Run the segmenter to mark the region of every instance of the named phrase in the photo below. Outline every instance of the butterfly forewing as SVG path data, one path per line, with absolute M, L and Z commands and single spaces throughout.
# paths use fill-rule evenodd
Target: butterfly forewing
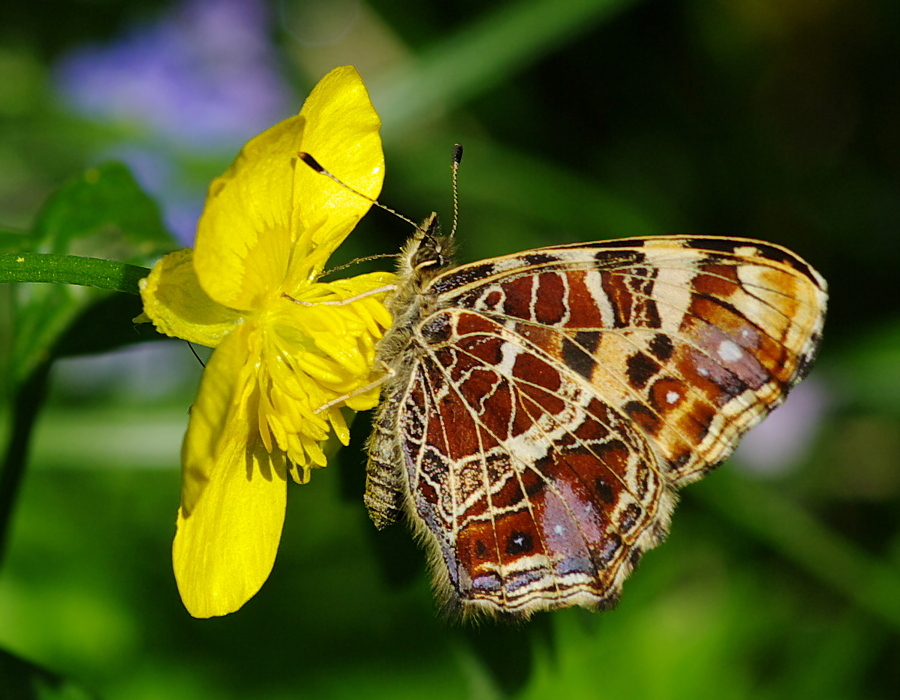
M 544 248 L 449 269 L 425 281 L 410 275 L 395 298 L 394 314 L 406 318 L 379 347 L 379 356 L 392 370 L 371 443 L 367 502 L 377 525 L 387 524 L 403 506 L 433 553 L 439 591 L 461 609 L 524 614 L 576 604 L 604 609 L 614 603 L 627 576 L 642 553 L 665 538 L 677 487 L 699 478 L 731 452 L 739 437 L 783 400 L 788 390 L 808 369 L 818 343 L 825 309 L 825 282 L 805 262 L 783 248 L 750 240 L 669 236 Z

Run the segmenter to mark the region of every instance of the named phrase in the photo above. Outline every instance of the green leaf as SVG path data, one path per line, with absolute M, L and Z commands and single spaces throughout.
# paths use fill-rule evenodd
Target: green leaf
M 25 259 L 29 253 L 87 256 L 146 266 L 163 254 L 177 247 L 177 243 L 166 230 L 156 203 L 141 189 L 125 166 L 117 163 L 109 163 L 90 170 L 61 188 L 47 203 L 38 217 L 30 236 L 23 237 Z M 54 284 L 17 285 L 14 294 L 9 370 L 12 387 L 19 385 L 40 365 L 59 353 L 55 345 L 79 315 L 109 293 L 101 290 Z M 131 328 L 131 317 L 108 318 L 109 328 Z M 101 336 L 92 343 L 95 347 L 104 348 Z
M 118 260 L 142 265 L 178 245 L 164 227 L 158 205 L 140 187 L 126 166 L 113 162 L 90 169 L 78 178 L 65 185 L 46 203 L 33 228 L 32 252 L 78 255 Z
M 21 251 L 25 243 L 28 239 L 26 233 L 7 230 L 0 230 L 0 253 L 12 253 Z
M 6 279 L 16 279 L 18 264 L 30 274 L 19 277 L 48 282 L 11 285 L 2 290 L 6 303 L 0 309 L 0 323 L 8 340 L 0 350 L 5 377 L 4 391 L 11 400 L 10 431 L 0 470 L 0 558 L 4 549 L 8 527 L 27 460 L 29 439 L 44 397 L 49 369 L 55 357 L 86 352 L 100 352 L 126 343 L 146 339 L 148 334 L 139 332 L 132 319 L 140 313 L 140 299 L 135 295 L 110 294 L 109 287 L 134 291 L 141 268 L 178 245 L 163 226 L 158 206 L 138 185 L 129 171 L 122 164 L 110 163 L 91 170 L 63 187 L 47 201 L 29 236 L 4 235 L 0 241 L 4 247 L 18 241 L 18 252 L 1 256 L 0 271 L 7 271 Z M 60 280 L 75 281 L 92 286 L 52 283 Z M 33 694 L 21 697 L 45 697 Z

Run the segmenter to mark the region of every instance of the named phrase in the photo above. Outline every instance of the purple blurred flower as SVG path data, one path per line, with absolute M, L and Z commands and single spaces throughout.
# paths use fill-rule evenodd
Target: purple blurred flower
M 786 471 L 797 464 L 802 458 L 813 440 L 825 414 L 831 403 L 831 397 L 825 384 L 814 376 L 808 378 L 794 389 L 782 406 L 777 409 L 762 423 L 750 431 L 744 438 L 735 454 L 736 462 L 747 470 L 759 474 L 774 474 Z
M 93 119 L 142 125 L 150 137 L 151 146 L 120 143 L 108 146 L 97 156 L 122 160 L 130 165 L 141 183 L 161 200 L 168 226 L 186 243 L 192 240 L 203 200 L 206 182 L 186 183 L 176 157 L 185 153 L 231 156 L 249 138 L 295 112 L 295 98 L 279 72 L 277 56 L 269 40 L 270 16 L 263 0 L 186 0 L 151 22 L 135 25 L 121 38 L 109 44 L 80 47 L 63 58 L 56 68 L 55 81 L 61 95 L 74 111 Z
M 269 20 L 266 6 L 259 0 L 187 0 L 153 22 L 132 28 L 122 39 L 108 45 L 81 47 L 65 57 L 57 67 L 56 80 L 59 90 L 76 111 L 91 117 L 140 123 L 176 144 L 196 150 L 231 148 L 283 118 L 291 111 L 291 93 L 278 73 L 276 56 L 268 40 Z

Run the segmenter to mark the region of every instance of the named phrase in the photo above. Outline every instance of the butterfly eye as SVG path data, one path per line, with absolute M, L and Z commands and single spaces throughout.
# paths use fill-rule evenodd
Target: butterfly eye
M 431 235 L 430 230 L 425 234 L 412 258 L 412 268 L 418 272 L 429 270 L 437 271 L 445 267 L 449 263 L 445 254 L 445 248 L 441 239 Z

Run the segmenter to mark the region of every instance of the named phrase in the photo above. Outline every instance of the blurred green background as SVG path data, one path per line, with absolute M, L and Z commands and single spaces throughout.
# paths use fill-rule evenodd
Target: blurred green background
M 689 232 L 756 237 L 788 245 L 812 262 L 831 283 L 831 304 L 820 361 L 808 379 L 722 469 L 684 492 L 668 542 L 644 558 L 616 611 L 597 616 L 578 609 L 542 615 L 522 626 L 449 624 L 437 616 L 422 555 L 402 524 L 377 534 L 361 506 L 367 416 L 357 416 L 353 444 L 303 487 L 291 486 L 284 538 L 272 578 L 246 608 L 224 619 L 194 620 L 181 608 L 168 557 L 179 495 L 178 448 L 201 369 L 185 344 L 168 340 L 57 362 L 0 565 L 0 698 L 473 698 L 895 698 L 900 690 L 900 301 L 897 282 L 900 263 L 900 3 L 891 0 L 452 0 L 442 2 L 205 0 L 13 2 L 0 8 L 0 225 L 8 242 L 31 225 L 49 194 L 86 168 L 111 158 L 124 161 L 161 204 L 166 225 L 187 244 L 207 186 L 250 136 L 297 111 L 310 87 L 334 65 L 357 64 L 383 119 L 387 175 L 382 201 L 416 220 L 435 210 L 450 220 L 450 146 L 466 145 L 460 180 L 460 258 L 470 260 L 552 243 L 658 233 Z M 397 250 L 411 229 L 377 210 L 353 234 L 333 262 Z M 3 286 L 0 331 L 9 346 L 10 288 Z M 131 332 L 131 316 L 123 312 L 105 321 Z

